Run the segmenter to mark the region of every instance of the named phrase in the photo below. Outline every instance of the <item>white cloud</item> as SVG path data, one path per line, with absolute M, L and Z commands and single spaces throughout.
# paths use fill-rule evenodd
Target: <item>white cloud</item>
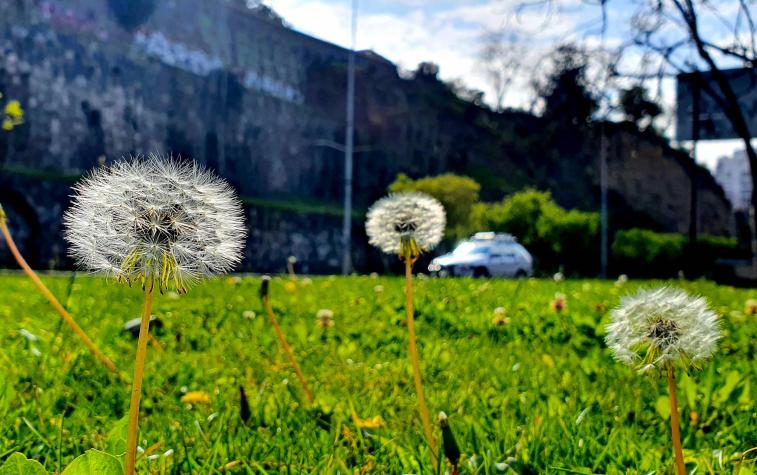
M 425 0 L 387 0 L 409 6 L 403 13 L 381 13 L 361 12 L 358 22 L 357 48 L 373 50 L 407 70 L 414 69 L 421 61 L 430 61 L 440 65 L 440 76 L 446 80 L 461 79 L 469 87 L 485 91 L 490 101 L 493 94 L 479 62 L 483 36 L 487 31 L 498 30 L 507 25 L 515 27 L 523 35 L 532 35 L 544 25 L 544 14 L 530 8 L 516 16 L 514 10 L 516 3 L 491 0 L 472 5 L 463 1 L 447 2 L 443 9 L 438 2 L 433 8 L 421 8 L 429 3 Z M 336 3 L 323 0 L 272 0 L 268 3 L 296 29 L 324 40 L 348 47 L 350 42 L 350 5 L 348 1 Z M 549 34 L 563 35 L 571 31 L 574 25 L 572 19 L 566 16 Z M 529 49 L 529 57 L 539 56 L 553 44 L 549 39 L 543 39 Z M 518 91 L 509 96 L 516 101 L 507 105 L 526 106 L 526 97 Z M 516 82 L 522 87 L 528 88 L 528 81 L 524 79 Z

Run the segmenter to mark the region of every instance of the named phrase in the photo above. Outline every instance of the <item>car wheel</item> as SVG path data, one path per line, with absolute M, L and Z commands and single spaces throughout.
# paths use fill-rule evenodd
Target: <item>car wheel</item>
M 515 274 L 515 278 L 521 279 L 527 277 L 527 274 L 525 270 L 521 269 L 519 269 Z
M 474 269 L 473 277 L 478 278 L 486 278 L 490 276 L 490 275 L 487 268 L 483 267 L 478 267 Z

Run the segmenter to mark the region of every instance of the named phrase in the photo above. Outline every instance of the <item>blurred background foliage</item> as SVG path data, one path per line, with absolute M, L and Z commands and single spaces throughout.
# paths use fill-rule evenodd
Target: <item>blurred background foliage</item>
M 449 223 L 447 235 L 448 247 L 480 231 L 506 232 L 513 235 L 534 255 L 536 272 L 545 275 L 560 271 L 577 276 L 595 276 L 599 270 L 599 213 L 574 209 L 566 210 L 555 202 L 550 192 L 527 188 L 509 195 L 497 202 L 483 202 L 479 200 L 480 185 L 473 178 L 449 174 L 413 180 L 401 173 L 389 187 L 390 192 L 415 191 L 429 194 L 441 201 L 447 211 Z M 692 247 L 684 234 L 658 232 L 648 229 L 633 227 L 633 221 L 629 227 L 617 229 L 610 238 L 611 247 L 610 266 L 613 273 L 642 277 L 673 277 L 682 272 L 688 277 L 712 276 L 721 269 L 715 263 L 720 259 L 744 258 L 744 253 L 739 247 L 736 238 L 701 235 Z

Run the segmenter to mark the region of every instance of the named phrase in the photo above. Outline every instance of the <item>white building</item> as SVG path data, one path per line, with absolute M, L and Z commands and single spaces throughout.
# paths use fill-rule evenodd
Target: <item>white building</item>
M 752 188 L 752 183 L 747 156 L 745 150 L 739 150 L 729 157 L 725 156 L 720 158 L 716 166 L 715 179 L 723 188 L 735 211 L 748 211 L 750 207 Z

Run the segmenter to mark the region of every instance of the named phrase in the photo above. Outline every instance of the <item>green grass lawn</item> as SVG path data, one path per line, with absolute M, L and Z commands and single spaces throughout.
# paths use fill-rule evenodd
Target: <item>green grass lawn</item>
M 226 473 L 431 473 L 430 458 L 417 414 L 404 322 L 403 281 L 397 278 L 321 277 L 309 279 L 273 278 L 271 301 L 315 394 L 316 405 L 309 408 L 258 299 L 259 278 L 215 279 L 191 289 L 187 295 L 158 295 L 153 311 L 165 324 L 155 335 L 162 350 L 149 348 L 143 392 L 139 441 L 144 448 L 159 444 L 137 467 L 147 473 L 218 473 L 229 463 Z M 672 467 L 665 378 L 638 374 L 614 361 L 603 340 L 610 310 L 622 296 L 652 282 L 630 282 L 618 288 L 612 282 L 584 281 L 434 279 L 416 281 L 416 324 L 430 412 L 445 411 L 463 453 L 460 473 L 668 473 Z M 17 451 L 42 462 L 50 473 L 60 469 L 89 448 L 117 451 L 131 388 L 110 375 L 91 357 L 29 281 L 20 275 L 0 275 L 0 461 Z M 752 463 L 738 464 L 743 452 L 757 445 L 757 413 L 751 388 L 757 372 L 756 352 L 757 316 L 745 315 L 745 302 L 756 293 L 702 282 L 673 284 L 706 296 L 722 318 L 723 339 L 716 357 L 700 372 L 678 378 L 683 440 L 689 469 L 702 473 L 753 473 Z M 96 277 L 43 277 L 107 355 L 129 376 L 137 342 L 120 329 L 125 321 L 140 316 L 142 291 Z M 322 308 L 334 310 L 335 327 L 321 330 L 314 315 Z M 245 425 L 240 418 L 240 385 L 247 393 L 252 416 Z M 205 391 L 210 403 L 182 403 L 185 391 Z M 352 408 L 362 420 L 380 416 L 380 428 L 358 428 L 351 414 Z M 557 291 L 566 294 L 567 308 L 559 314 L 549 306 Z M 509 325 L 492 324 L 495 307 L 506 307 Z

